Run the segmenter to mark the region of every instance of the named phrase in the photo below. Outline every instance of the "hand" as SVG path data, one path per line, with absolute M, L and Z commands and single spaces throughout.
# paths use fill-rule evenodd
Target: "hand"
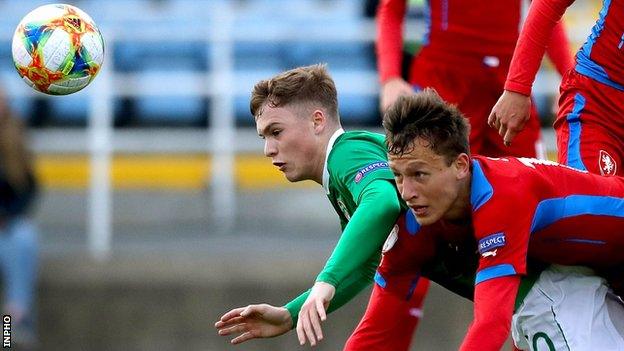
M 326 320 L 326 309 L 335 293 L 335 287 L 330 284 L 323 282 L 316 282 L 313 287 L 308 297 L 301 308 L 297 325 L 297 336 L 301 345 L 304 345 L 308 339 L 311 346 L 315 346 L 317 341 L 323 340 L 323 336 L 320 322 Z
M 238 344 L 256 338 L 266 338 L 278 336 L 287 332 L 291 329 L 293 322 L 289 312 L 286 308 L 273 306 L 266 304 L 259 304 L 234 309 L 226 313 L 215 324 L 219 335 L 226 336 L 235 333 L 241 334 L 229 341 L 233 344 Z
M 380 99 L 380 108 L 382 113 L 386 111 L 398 98 L 400 96 L 410 95 L 414 93 L 414 90 L 412 86 L 404 80 L 400 78 L 393 78 L 384 82 L 381 88 Z
M 488 118 L 488 124 L 493 128 L 498 129 L 499 133 L 503 138 L 505 145 L 509 146 L 514 138 L 524 127 L 530 116 L 530 111 L 531 101 L 530 97 L 522 94 L 505 90 L 493 108 Z

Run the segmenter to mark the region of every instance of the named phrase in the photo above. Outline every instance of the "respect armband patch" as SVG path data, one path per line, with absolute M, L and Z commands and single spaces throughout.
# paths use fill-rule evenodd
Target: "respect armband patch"
M 355 183 L 359 183 L 363 178 L 374 171 L 378 169 L 389 169 L 389 167 L 388 162 L 374 162 L 360 169 L 356 174 L 354 179 Z
M 480 254 L 484 257 L 489 256 L 486 254 L 500 247 L 505 246 L 506 242 L 505 236 L 503 232 L 499 232 L 480 239 L 478 243 L 478 250 Z M 496 256 L 495 252 L 490 256 Z

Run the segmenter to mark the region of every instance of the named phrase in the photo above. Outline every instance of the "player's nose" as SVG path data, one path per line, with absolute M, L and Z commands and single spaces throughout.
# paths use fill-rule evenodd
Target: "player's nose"
M 268 157 L 272 157 L 276 155 L 277 155 L 277 148 L 276 143 L 270 140 L 265 140 L 264 151 L 264 155 Z
M 403 200 L 407 202 L 416 198 L 418 198 L 418 192 L 417 188 L 413 182 L 412 182 L 408 179 L 403 179 L 403 181 L 399 190 L 400 190 L 400 194 Z

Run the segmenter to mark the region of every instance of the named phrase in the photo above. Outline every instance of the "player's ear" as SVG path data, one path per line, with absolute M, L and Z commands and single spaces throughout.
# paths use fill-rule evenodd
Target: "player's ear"
M 322 110 L 318 109 L 317 109 L 313 111 L 312 116 L 312 120 L 314 127 L 316 133 L 319 134 L 325 129 L 327 122 L 327 118 Z
M 457 172 L 457 179 L 463 179 L 467 177 L 469 175 L 470 171 L 470 158 L 466 153 L 462 153 L 457 156 L 457 157 L 454 162 Z

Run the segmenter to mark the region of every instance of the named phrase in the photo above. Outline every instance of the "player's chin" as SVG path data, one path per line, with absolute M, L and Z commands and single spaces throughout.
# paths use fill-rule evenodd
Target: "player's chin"
M 436 220 L 432 220 L 431 218 L 427 217 L 416 217 L 417 222 L 422 226 L 425 226 L 430 225 L 436 222 Z
M 436 215 L 431 213 L 431 212 L 421 214 L 417 213 L 415 214 L 416 220 L 420 225 L 425 226 L 430 225 L 436 222 L 440 219 L 440 216 L 436 216 Z
M 304 180 L 302 176 L 299 174 L 291 170 L 284 170 L 284 175 L 289 182 L 298 182 Z

